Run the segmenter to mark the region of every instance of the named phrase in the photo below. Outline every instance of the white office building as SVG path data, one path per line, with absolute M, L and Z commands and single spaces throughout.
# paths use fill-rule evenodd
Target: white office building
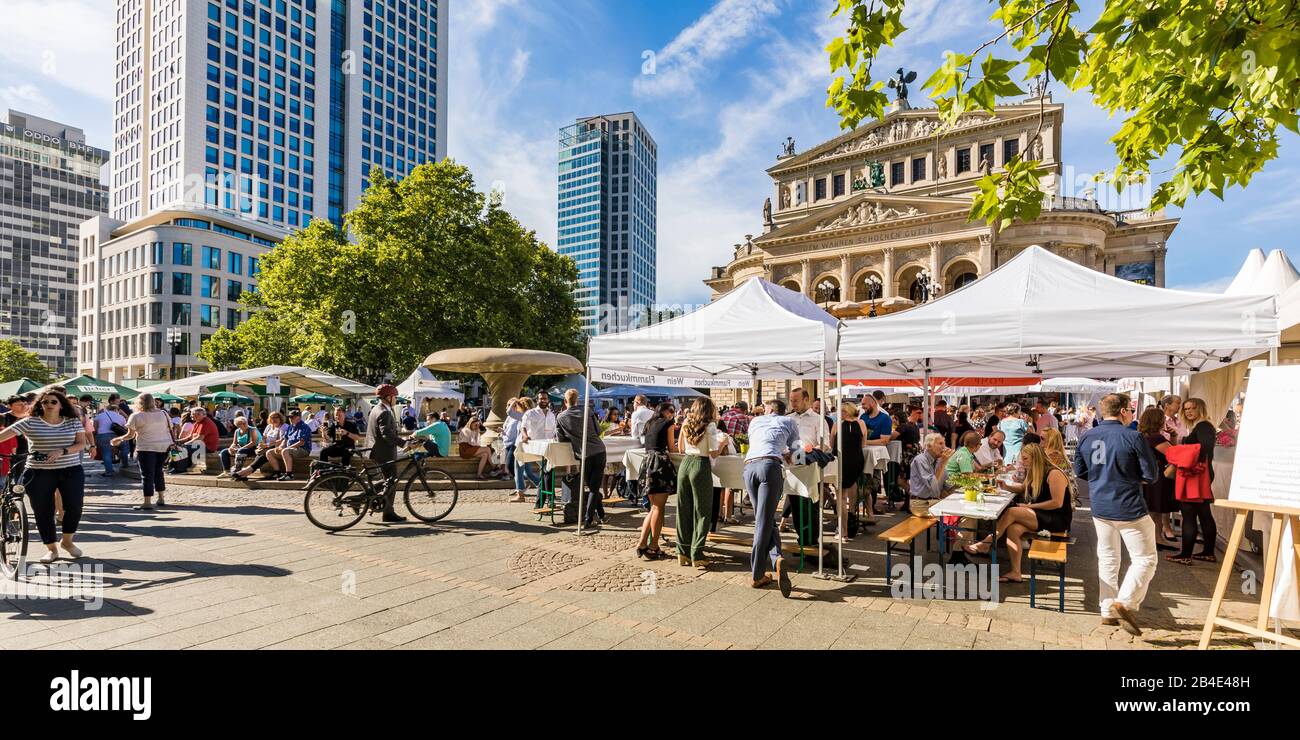
M 261 257 L 289 233 L 283 229 L 243 219 L 234 214 L 197 209 L 158 212 L 129 224 L 101 216 L 81 224 L 79 243 L 80 269 L 78 373 L 115 382 L 128 379 L 184 377 L 193 372 L 210 369 L 196 354 L 204 341 L 221 328 L 233 329 L 248 316 L 239 302 L 242 293 L 256 291 Z M 176 373 L 171 374 L 174 350 Z

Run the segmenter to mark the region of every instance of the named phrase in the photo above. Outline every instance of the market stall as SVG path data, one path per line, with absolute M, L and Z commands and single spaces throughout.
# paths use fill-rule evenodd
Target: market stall
M 833 371 L 839 322 L 805 296 L 761 279 L 753 278 L 704 308 L 677 318 L 637 330 L 591 338 L 588 353 L 588 378 L 595 382 L 664 386 L 672 388 L 753 388 L 760 379 L 813 380 L 821 383 L 824 396 L 828 379 Z M 816 469 L 822 481 L 835 471 Z
M 908 311 L 883 317 L 845 322 L 841 335 L 840 358 L 852 376 L 907 378 L 929 387 L 932 377 L 1003 378 L 1016 376 L 1110 378 L 1195 372 L 1276 348 L 1279 340 L 1276 298 L 1268 295 L 1223 296 L 1139 285 L 1076 264 L 1033 245 L 969 287 Z

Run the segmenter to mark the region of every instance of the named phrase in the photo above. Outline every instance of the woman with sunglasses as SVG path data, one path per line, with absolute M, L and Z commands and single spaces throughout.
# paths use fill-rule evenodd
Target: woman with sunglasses
M 84 494 L 84 476 L 80 454 L 88 445 L 86 429 L 80 417 L 66 396 L 49 390 L 39 397 L 36 411 L 0 432 L 0 443 L 21 434 L 25 437 L 34 456 L 28 460 L 25 484 L 42 541 L 49 551 L 38 561 L 47 565 L 57 559 L 60 545 L 70 558 L 79 558 L 84 553 L 72 543 L 82 513 Z M 55 489 L 61 493 L 63 508 L 61 542 L 56 535 Z

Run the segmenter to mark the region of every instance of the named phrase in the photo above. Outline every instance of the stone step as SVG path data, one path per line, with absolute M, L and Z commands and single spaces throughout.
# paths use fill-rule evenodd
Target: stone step
M 258 490 L 305 490 L 307 483 L 306 475 L 293 481 L 259 480 L 255 474 L 247 483 L 204 474 L 168 475 L 167 480 L 177 485 Z M 513 491 L 513 482 L 505 480 L 479 480 L 475 478 L 465 479 L 457 476 L 458 490 L 463 491 L 499 490 L 504 492 Z M 399 481 L 399 492 L 403 489 L 405 482 Z
M 477 473 L 478 465 L 476 460 L 465 460 L 458 457 L 444 457 L 430 460 L 428 464 L 434 467 L 441 468 L 458 477 L 473 477 Z M 220 471 L 221 467 L 219 454 L 211 454 L 206 456 L 208 470 Z M 360 468 L 360 464 L 354 460 L 353 467 Z M 314 456 L 311 460 L 318 460 Z

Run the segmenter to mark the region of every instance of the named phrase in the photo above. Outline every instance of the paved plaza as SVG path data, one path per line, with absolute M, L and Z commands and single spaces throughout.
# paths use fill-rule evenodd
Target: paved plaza
M 1093 536 L 1085 501 L 1075 520 L 1064 614 L 1057 612 L 1056 577 L 1041 575 L 1039 609 L 1028 606 L 1028 584 L 1003 586 L 997 608 L 981 608 L 981 602 L 893 598 L 884 580 L 884 547 L 875 536 L 902 515 L 892 514 L 854 541 L 845 553 L 857 581 L 846 584 L 815 578 L 815 560 L 794 576 L 793 598 L 749 587 L 747 547 L 716 545 L 713 570 L 703 573 L 677 565 L 676 559 L 647 563 L 634 558 L 639 509 L 608 505 L 609 522 L 598 534 L 582 537 L 537 520 L 529 505 L 506 503 L 508 491 L 468 490 L 446 523 L 379 525 L 375 516 L 347 532 L 331 535 L 312 526 L 303 515 L 300 492 L 172 486 L 162 511 L 137 512 L 138 484 L 125 479 L 105 480 L 88 467 L 91 486 L 79 541 L 92 563 L 102 564 L 105 584 L 99 609 L 87 609 L 83 600 L 7 598 L 0 607 L 0 648 L 130 649 L 246 648 L 375 649 L 501 648 L 654 649 L 833 648 L 1078 648 L 1101 649 L 1195 648 L 1218 566 L 1178 566 L 1162 561 L 1140 618 L 1147 632 L 1139 639 L 1098 622 Z M 1257 603 L 1237 593 L 1224 613 L 1247 619 Z M 1251 640 L 1224 634 L 1215 647 L 1255 648 Z M 737 525 L 726 532 L 746 538 L 752 528 Z M 32 580 L 50 578 L 42 568 Z

